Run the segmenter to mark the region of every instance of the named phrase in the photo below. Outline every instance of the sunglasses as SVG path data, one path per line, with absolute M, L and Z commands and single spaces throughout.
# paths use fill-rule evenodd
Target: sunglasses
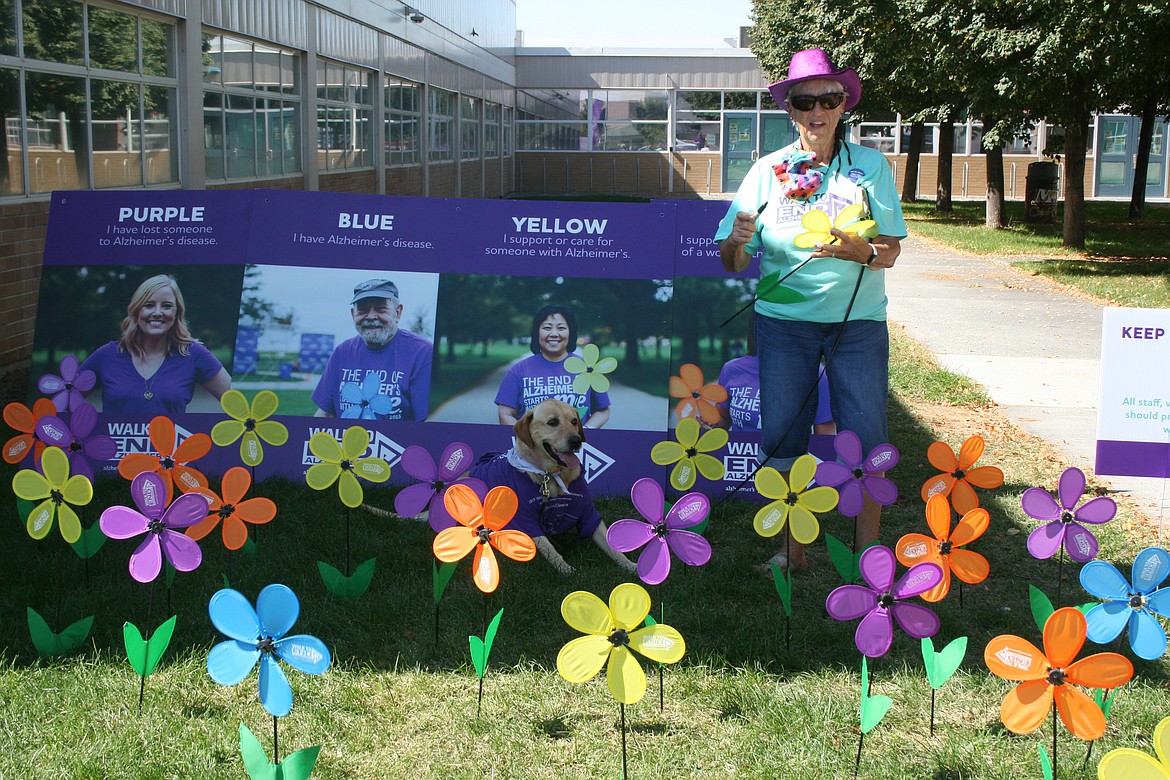
M 841 92 L 832 92 L 819 95 L 788 95 L 788 104 L 797 110 L 805 112 L 813 110 L 815 104 L 819 102 L 822 108 L 826 110 L 832 110 L 838 108 L 844 101 L 847 93 Z

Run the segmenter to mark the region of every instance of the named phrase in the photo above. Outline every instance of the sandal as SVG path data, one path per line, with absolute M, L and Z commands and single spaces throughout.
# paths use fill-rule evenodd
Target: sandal
M 780 571 L 786 573 L 790 570 L 800 571 L 808 568 L 808 564 L 807 560 L 795 564 L 791 563 L 785 551 L 782 550 L 760 566 L 764 571 L 769 572 L 773 564 L 779 567 Z

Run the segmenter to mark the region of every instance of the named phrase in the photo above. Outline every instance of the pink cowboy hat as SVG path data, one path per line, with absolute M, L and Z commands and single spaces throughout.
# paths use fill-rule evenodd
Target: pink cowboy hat
M 768 88 L 778 105 L 784 106 L 790 87 L 800 82 L 817 79 L 835 80 L 843 84 L 848 95 L 844 104 L 846 112 L 858 104 L 862 93 L 861 83 L 858 74 L 852 68 L 836 69 L 826 52 L 818 48 L 801 50 L 793 55 L 789 66 L 787 79 L 770 84 Z

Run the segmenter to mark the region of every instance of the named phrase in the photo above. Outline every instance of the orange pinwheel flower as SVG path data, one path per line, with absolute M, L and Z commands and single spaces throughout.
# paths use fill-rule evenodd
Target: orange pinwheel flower
M 166 416 L 157 416 L 151 422 L 148 428 L 149 438 L 158 455 L 143 453 L 127 453 L 119 462 L 118 471 L 126 480 L 133 480 L 138 474 L 149 471 L 157 472 L 163 479 L 166 486 L 166 504 L 171 503 L 174 482 L 184 494 L 208 486 L 208 481 L 202 473 L 186 464 L 209 453 L 213 443 L 207 434 L 199 433 L 191 435 L 176 447 L 177 436 L 174 423 Z
M 980 503 L 973 487 L 988 489 L 1002 486 L 1004 479 L 1003 473 L 997 466 L 972 467 L 983 453 L 986 444 L 981 436 L 974 435 L 964 441 L 957 458 L 949 445 L 940 441 L 933 442 L 928 449 L 928 461 L 943 473 L 929 479 L 922 487 L 922 499 L 927 502 L 934 495 L 950 496 L 955 511 L 963 515 L 978 507 Z
M 1133 666 L 1128 659 L 1117 653 L 1098 653 L 1074 662 L 1086 638 L 1087 625 L 1085 616 L 1076 607 L 1065 607 L 1055 611 L 1046 622 L 1043 633 L 1044 654 L 1025 639 L 1010 635 L 1001 635 L 991 640 L 985 649 L 984 660 L 990 671 L 1003 679 L 1022 682 L 1005 697 L 1001 707 L 1001 719 L 1007 729 L 1018 734 L 1028 733 L 1040 727 L 1050 713 L 1054 698 L 1058 712 L 1067 729 L 1080 739 L 1095 740 L 1102 736 L 1106 727 L 1105 715 L 1091 697 L 1073 685 L 1109 689 L 1125 684 L 1133 677 Z
M 445 563 L 458 561 L 474 548 L 473 579 L 477 587 L 484 593 L 492 593 L 499 584 L 499 567 L 492 547 L 513 560 L 528 561 L 535 557 L 536 547 L 531 537 L 520 531 L 503 528 L 510 522 L 518 508 L 518 498 L 511 488 L 499 486 L 490 490 L 482 504 L 473 490 L 462 484 L 453 484 L 447 488 L 443 498 L 445 508 L 460 525 L 444 529 L 435 538 L 432 548 L 437 559 Z
M 43 417 L 56 414 L 56 409 L 51 400 L 43 397 L 35 402 L 31 410 L 23 404 L 15 402 L 7 404 L 3 411 L 3 420 L 19 434 L 5 443 L 3 451 L 3 460 L 10 464 L 17 464 L 26 457 L 31 450 L 34 454 L 34 463 L 39 464 L 40 455 L 47 445 L 36 436 L 36 424 Z
M 719 421 L 720 413 L 716 405 L 727 400 L 728 392 L 723 386 L 713 383 L 704 385 L 704 377 L 701 368 L 688 362 L 680 367 L 680 375 L 669 378 L 669 393 L 671 397 L 683 399 L 676 404 L 676 414 L 680 420 L 690 417 L 699 419 L 710 425 Z
M 920 596 L 927 602 L 940 602 L 949 592 L 952 571 L 961 581 L 971 584 L 982 582 L 989 575 L 989 565 L 985 557 L 978 553 L 960 548 L 983 535 L 989 524 L 989 515 L 986 509 L 978 508 L 964 514 L 952 532 L 950 527 L 951 507 L 943 495 L 934 495 L 927 501 L 926 514 L 928 526 L 935 538 L 917 533 L 906 534 L 896 543 L 895 550 L 898 561 L 906 568 L 925 561 L 937 562 L 943 570 L 943 578 L 939 585 Z
M 209 499 L 209 513 L 205 519 L 187 529 L 185 534 L 198 542 L 214 530 L 215 526 L 222 520 L 222 536 L 225 547 L 233 551 L 242 548 L 247 540 L 248 532 L 245 523 L 262 524 L 270 522 L 276 514 L 276 505 L 272 500 L 262 497 L 244 498 L 251 485 L 250 471 L 242 467 L 233 467 L 224 474 L 221 487 L 222 498 L 208 488 L 202 488 L 198 491 Z

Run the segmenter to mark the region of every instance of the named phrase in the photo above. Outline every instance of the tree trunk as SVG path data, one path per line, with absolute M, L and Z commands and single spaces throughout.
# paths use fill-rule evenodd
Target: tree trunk
M 952 188 L 954 136 L 952 114 L 949 110 L 940 120 L 939 128 L 937 191 L 935 212 L 952 212 Z
M 919 164 L 925 128 L 924 122 L 919 121 L 911 123 L 906 159 L 903 185 L 900 202 L 911 203 L 917 200 Z
M 1083 249 L 1085 245 L 1084 177 L 1086 161 L 1086 129 L 1091 118 L 1083 90 L 1077 89 L 1078 84 L 1070 84 L 1068 103 L 1066 105 L 1064 176 L 1065 202 L 1062 245 L 1067 248 Z
M 1145 99 L 1142 109 L 1142 121 L 1140 127 L 1129 213 L 1130 220 L 1144 220 L 1145 208 L 1145 197 L 1153 131 L 1156 119 L 1157 97 L 1149 93 Z
M 987 189 L 986 193 L 985 226 L 989 228 L 1000 229 L 1005 227 L 1004 216 L 1004 191 L 1005 187 L 1003 163 L 1003 149 L 1001 145 L 995 145 L 994 149 L 984 146 Z M 994 121 L 984 117 L 982 124 L 984 128 L 993 127 Z

